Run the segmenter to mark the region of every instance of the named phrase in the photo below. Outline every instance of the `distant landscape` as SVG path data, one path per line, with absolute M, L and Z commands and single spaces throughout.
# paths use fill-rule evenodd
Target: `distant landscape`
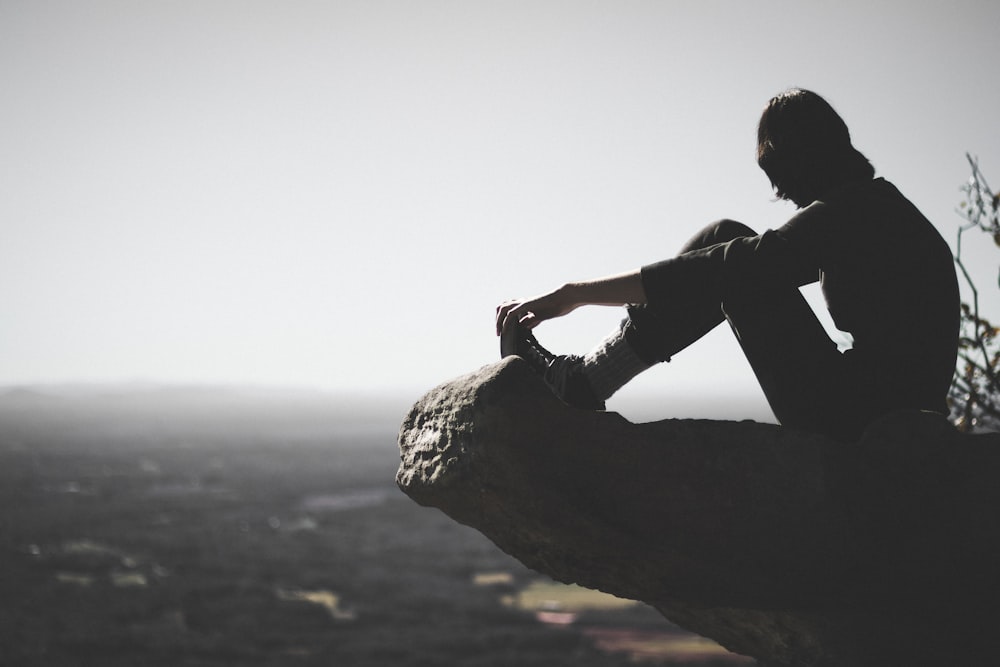
M 409 500 L 395 487 L 396 429 L 408 406 L 405 402 L 338 397 L 319 393 L 127 386 L 0 389 L 0 664 L 26 666 L 235 666 L 239 665 L 482 666 L 750 665 L 754 662 L 676 628 L 647 606 L 555 582 L 522 566 L 478 533 Z

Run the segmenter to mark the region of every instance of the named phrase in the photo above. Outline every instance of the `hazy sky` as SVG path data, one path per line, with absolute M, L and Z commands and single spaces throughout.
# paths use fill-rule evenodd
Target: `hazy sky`
M 60 381 L 147 381 L 302 385 L 364 391 L 421 391 L 497 358 L 492 309 L 505 297 L 533 294 L 567 281 L 621 271 L 670 255 L 704 222 L 732 216 L 760 229 L 781 225 L 794 209 L 776 202 L 753 158 L 755 124 L 769 96 L 797 84 L 824 94 L 846 119 L 858 147 L 953 240 L 967 149 L 979 155 L 986 174 L 1000 185 L 1000 85 L 997 81 L 999 2 L 660 2 L 180 1 L 0 0 L 0 384 Z M 717 401 L 733 394 L 757 395 L 752 377 L 728 331 L 720 329 L 701 345 L 640 379 L 622 395 L 694 396 Z M 538 329 L 539 339 L 559 351 L 583 351 L 621 318 L 617 309 L 592 308 Z M 997 250 L 981 243 L 986 290 L 994 284 Z

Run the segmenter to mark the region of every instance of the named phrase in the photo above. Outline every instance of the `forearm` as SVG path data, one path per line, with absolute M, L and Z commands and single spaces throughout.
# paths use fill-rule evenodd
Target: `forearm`
M 496 308 L 496 331 L 498 336 L 512 325 L 518 324 L 531 328 L 544 321 L 563 316 L 581 306 L 588 305 L 601 305 L 620 306 L 628 304 L 643 304 L 647 302 L 640 271 L 636 270 L 631 272 L 580 282 L 568 283 L 548 293 L 527 299 L 515 299 L 506 301 Z
M 564 293 L 566 301 L 574 307 L 586 305 L 597 305 L 620 306 L 630 304 L 645 304 L 647 300 L 639 269 L 628 272 L 586 281 L 568 283 L 558 290 Z

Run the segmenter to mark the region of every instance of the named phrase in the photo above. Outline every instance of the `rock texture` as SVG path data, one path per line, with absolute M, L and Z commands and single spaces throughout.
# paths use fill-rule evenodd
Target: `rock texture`
M 770 666 L 991 664 L 1000 658 L 996 603 L 1000 580 L 1000 435 L 961 436 L 941 417 L 913 412 L 891 415 L 871 427 L 860 443 L 850 445 L 773 425 L 744 422 L 674 420 L 635 425 L 614 412 L 583 412 L 560 403 L 520 358 L 511 357 L 433 389 L 415 405 L 400 429 L 401 463 L 396 483 L 412 498 L 477 529 L 528 566 L 558 579 L 649 603 L 674 622 Z
M 944 418 L 920 413 L 892 414 L 870 428 L 860 443 L 847 445 L 815 435 L 760 423 L 680 420 L 633 424 L 614 412 L 583 412 L 560 403 L 520 358 L 510 357 L 433 389 L 415 405 L 401 427 L 398 486 L 413 499 L 477 529 L 528 566 L 558 579 L 649 603 L 674 622 L 770 666 L 995 664 L 999 657 L 997 595 L 1000 591 L 1000 435 L 957 435 Z

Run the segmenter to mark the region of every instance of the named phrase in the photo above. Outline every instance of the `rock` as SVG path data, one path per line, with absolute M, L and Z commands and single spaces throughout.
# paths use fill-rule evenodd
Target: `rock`
M 433 389 L 415 404 L 399 431 L 401 462 L 396 483 L 412 498 L 478 530 L 529 567 L 563 581 L 646 602 L 674 622 L 770 666 L 973 664 L 1000 648 L 993 629 L 1000 618 L 993 601 L 1000 591 L 1000 435 L 959 436 L 943 417 L 913 411 L 891 415 L 872 426 L 860 443 L 848 445 L 816 435 L 756 422 L 672 420 L 634 425 L 615 412 L 586 412 L 562 404 L 520 358 L 510 357 Z

